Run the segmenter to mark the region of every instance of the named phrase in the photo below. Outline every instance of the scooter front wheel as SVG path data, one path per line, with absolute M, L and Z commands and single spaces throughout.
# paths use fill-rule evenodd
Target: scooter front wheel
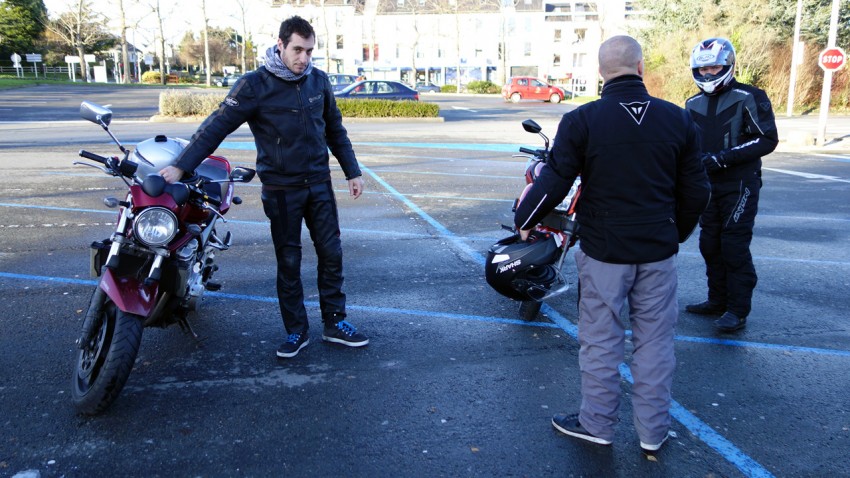
M 77 350 L 71 390 L 74 404 L 78 412 L 85 415 L 93 415 L 102 412 L 118 397 L 130 374 L 138 352 L 143 330 L 142 318 L 133 314 L 126 313 L 117 308 L 112 301 L 108 299 L 103 306 L 93 338 L 88 346 Z
M 542 306 L 542 302 L 532 301 L 522 301 L 519 308 L 519 313 L 521 320 L 528 321 L 533 321 L 537 316 Z

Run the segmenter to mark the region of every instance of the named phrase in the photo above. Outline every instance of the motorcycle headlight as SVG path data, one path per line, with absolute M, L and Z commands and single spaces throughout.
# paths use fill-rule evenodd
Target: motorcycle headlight
M 177 232 L 178 228 L 177 218 L 170 210 L 160 207 L 152 207 L 144 210 L 136 216 L 133 226 L 135 236 L 138 240 L 146 245 L 153 247 L 161 246 L 168 243 L 173 239 Z

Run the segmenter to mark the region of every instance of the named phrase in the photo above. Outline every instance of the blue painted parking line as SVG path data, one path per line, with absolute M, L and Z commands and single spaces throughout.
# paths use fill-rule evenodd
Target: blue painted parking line
M 457 320 L 466 320 L 487 323 L 496 323 L 545 328 L 558 328 L 564 331 L 571 337 L 577 340 L 578 329 L 576 325 L 552 307 L 544 303 L 541 309 L 553 322 L 532 322 L 501 317 L 451 313 L 416 309 L 405 309 L 386 307 L 347 305 L 349 309 L 373 313 L 404 315 Z M 734 340 L 716 339 L 677 335 L 674 340 L 754 350 L 776 351 L 783 354 L 794 352 L 824 356 L 830 356 L 846 358 L 850 357 L 850 351 L 763 343 Z M 8 272 L 0 272 L 0 279 L 18 280 L 28 282 L 43 282 L 94 287 L 97 283 L 97 280 L 14 273 Z M 216 292 L 206 292 L 205 297 L 221 298 L 266 303 L 277 303 L 277 296 L 263 296 L 251 294 L 239 294 Z M 305 301 L 306 306 L 319 309 L 319 301 Z

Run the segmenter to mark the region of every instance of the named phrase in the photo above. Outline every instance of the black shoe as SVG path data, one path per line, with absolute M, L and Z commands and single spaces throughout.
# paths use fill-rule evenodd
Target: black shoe
M 282 344 L 276 353 L 277 356 L 283 358 L 291 358 L 297 355 L 301 349 L 309 344 L 309 338 L 306 331 L 301 333 L 294 333 L 289 335 L 286 342 Z
M 746 317 L 740 317 L 730 312 L 725 312 L 719 319 L 715 321 L 715 325 L 718 331 L 723 332 L 733 332 L 742 329 L 746 326 Z
M 640 446 L 643 451 L 651 454 L 659 450 L 669 437 L 669 431 L 661 441 L 655 444 L 646 443 L 640 440 Z
M 594 443 L 604 445 L 611 445 L 612 441 L 603 439 L 595 436 L 590 433 L 579 423 L 578 414 L 569 415 L 565 414 L 556 414 L 552 419 L 552 423 L 555 429 L 565 434 Z
M 358 332 L 353 325 L 343 320 L 333 323 L 326 323 L 324 327 L 323 340 L 325 341 L 342 344 L 351 347 L 360 347 L 368 344 L 369 340 L 366 336 Z
M 685 308 L 686 312 L 700 315 L 721 316 L 726 310 L 725 306 L 707 301 L 705 301 L 700 303 L 687 305 Z

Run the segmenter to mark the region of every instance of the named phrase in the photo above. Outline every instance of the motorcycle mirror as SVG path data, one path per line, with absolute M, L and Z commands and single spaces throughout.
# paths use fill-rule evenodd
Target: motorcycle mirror
M 82 118 L 105 127 L 110 124 L 112 116 L 112 111 L 104 107 L 88 101 L 83 101 L 80 106 L 80 114 Z
M 187 185 L 183 183 L 176 183 L 167 185 L 167 191 L 172 197 L 177 205 L 180 206 L 184 205 L 189 199 L 189 190 Z
M 253 169 L 241 167 L 236 167 L 238 168 L 233 169 L 230 175 L 231 181 L 238 182 L 250 182 L 254 177 L 256 173 Z
M 536 134 L 541 132 L 542 128 L 532 119 L 528 119 L 524 121 L 523 120 L 522 125 L 525 131 Z
M 167 183 L 163 177 L 158 174 L 149 174 L 144 180 L 142 184 L 142 190 L 148 195 L 152 197 L 158 197 L 163 193 L 166 187 Z

